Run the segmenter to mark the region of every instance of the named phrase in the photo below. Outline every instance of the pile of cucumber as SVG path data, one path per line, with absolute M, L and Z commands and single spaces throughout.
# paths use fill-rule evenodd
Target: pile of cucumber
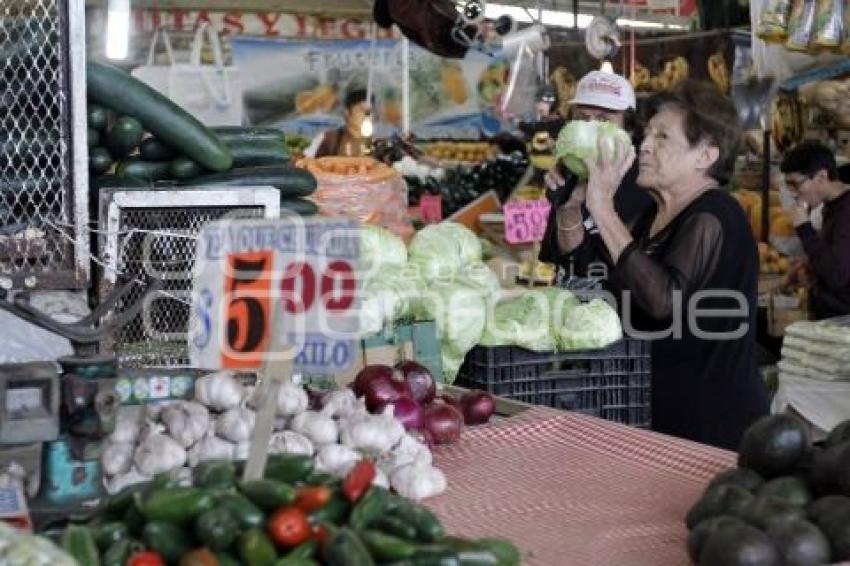
M 169 99 L 117 67 L 90 61 L 87 67 L 89 169 L 94 187 L 115 186 L 147 186 L 162 182 L 180 185 L 203 186 L 249 186 L 272 185 L 281 192 L 281 207 L 306 216 L 317 213 L 316 204 L 304 198 L 316 191 L 316 181 L 312 174 L 290 164 L 290 154 L 283 132 L 273 128 L 227 127 L 208 128 Z
M 193 469 L 193 486 L 180 485 L 171 473 L 162 474 L 149 483 L 134 485 L 109 498 L 87 521 L 71 523 L 63 533 L 63 548 L 83 566 L 119 566 L 142 564 L 176 565 L 313 566 L 324 564 L 343 566 L 369 566 L 374 564 L 419 565 L 471 565 L 514 566 L 520 563 L 520 554 L 510 542 L 500 539 L 469 540 L 446 536 L 438 519 L 426 507 L 374 485 L 366 485 L 361 495 L 353 499 L 346 482 L 314 470 L 312 457 L 300 455 L 270 455 L 264 480 L 238 481 L 239 466 L 229 461 L 205 461 Z M 296 534 L 281 523 L 289 512 L 302 517 L 302 536 L 294 540 L 285 536 Z M 316 498 L 317 490 L 325 493 L 323 498 Z

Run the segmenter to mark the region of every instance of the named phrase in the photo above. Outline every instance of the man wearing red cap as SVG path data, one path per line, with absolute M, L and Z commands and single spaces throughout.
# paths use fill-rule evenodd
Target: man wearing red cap
M 590 275 L 588 266 L 598 255 L 596 246 L 602 245 L 597 231 L 585 206 L 586 187 L 577 177 L 561 166 L 557 166 L 546 175 L 547 198 L 553 203 L 539 258 L 543 262 L 555 264 L 558 268 L 558 281 L 563 284 L 575 277 L 583 278 Z M 622 127 L 634 137 L 636 98 L 631 84 L 624 78 L 618 75 L 601 71 L 591 71 L 578 82 L 575 96 L 571 102 L 571 120 L 607 121 Z M 653 202 L 647 192 L 639 188 L 636 182 L 638 169 L 637 161 L 623 180 L 615 196 L 615 208 L 621 218 L 627 221 L 640 215 Z

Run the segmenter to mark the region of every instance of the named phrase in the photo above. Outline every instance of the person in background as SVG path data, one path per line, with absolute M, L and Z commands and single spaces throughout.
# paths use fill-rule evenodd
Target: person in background
M 758 254 L 749 223 L 738 203 L 722 187 L 731 177 L 742 135 L 735 106 L 710 83 L 687 80 L 671 92 L 658 94 L 648 102 L 649 118 L 640 147 L 638 183 L 655 201 L 644 213 L 629 221 L 617 209 L 615 197 L 636 160 L 634 148 L 619 141 L 615 152 L 601 152 L 598 158 L 586 160 L 589 173 L 585 192 L 586 206 L 600 232 L 605 251 L 600 258 L 609 268 L 607 287 L 621 305 L 624 329 L 627 335 L 651 341 L 652 381 L 652 430 L 728 449 L 736 449 L 744 430 L 768 411 L 768 395 L 756 365 L 756 333 Z
M 543 132 L 548 134 L 553 143 L 565 122 L 564 118 L 557 112 L 558 104 L 558 100 L 556 90 L 554 86 L 548 84 L 542 86 L 538 93 L 534 120 L 529 122 L 519 122 L 518 127 L 528 141 L 533 140 L 538 133 Z
M 368 153 L 371 139 L 363 135 L 362 130 L 363 121 L 370 111 L 370 106 L 367 101 L 367 92 L 361 88 L 348 93 L 344 101 L 344 114 L 345 124 L 340 128 L 318 134 L 305 151 L 305 156 L 310 157 L 337 156 L 361 156 Z
M 548 189 L 547 196 L 552 205 L 539 257 L 540 261 L 555 264 L 558 268 L 558 281 L 564 282 L 573 276 L 585 277 L 589 258 L 597 257 L 602 245 L 596 228 L 585 229 L 585 223 L 592 223 L 585 206 L 586 184 L 578 182 L 578 178 L 559 165 L 547 174 L 545 182 Z M 636 98 L 631 83 L 620 75 L 599 71 L 591 71 L 578 82 L 575 96 L 571 102 L 571 120 L 578 120 L 611 122 L 623 128 L 636 138 Z M 625 220 L 632 221 L 652 205 L 652 200 L 647 193 L 639 188 L 636 182 L 638 170 L 636 162 L 624 177 L 615 197 L 615 209 Z
M 796 199 L 796 203 L 789 212 L 808 259 L 809 267 L 814 276 L 814 285 L 809 295 L 810 311 L 815 320 L 850 314 L 850 188 L 839 179 L 835 157 L 831 150 L 820 142 L 806 141 L 786 152 L 781 167 L 786 184 Z M 811 223 L 810 211 L 823 204 L 823 225 L 819 234 Z

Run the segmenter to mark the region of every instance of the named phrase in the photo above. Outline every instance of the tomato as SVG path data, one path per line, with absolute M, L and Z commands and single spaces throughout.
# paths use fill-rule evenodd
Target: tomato
M 374 462 L 364 459 L 358 462 L 352 469 L 345 478 L 342 485 L 342 491 L 349 500 L 353 502 L 358 501 L 371 485 L 376 475 L 376 468 Z
M 180 566 L 218 566 L 218 560 L 212 552 L 206 548 L 203 548 L 194 550 L 183 555 L 180 561 Z
M 267 523 L 267 531 L 274 542 L 280 546 L 293 547 L 298 545 L 310 538 L 312 533 L 310 524 L 306 514 L 303 510 L 297 507 L 290 506 L 279 509 L 271 515 Z
M 166 566 L 165 562 L 159 553 L 150 551 L 138 552 L 130 556 L 127 562 L 127 566 Z
M 331 489 L 325 486 L 308 486 L 298 490 L 294 506 L 297 507 L 307 513 L 322 507 L 331 499 L 332 493 Z

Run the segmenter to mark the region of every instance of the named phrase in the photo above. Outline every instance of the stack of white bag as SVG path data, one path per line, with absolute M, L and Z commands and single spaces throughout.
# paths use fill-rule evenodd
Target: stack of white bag
M 191 484 L 191 468 L 206 460 L 247 460 L 256 419 L 254 388 L 244 386 L 229 372 L 216 372 L 200 378 L 195 382 L 195 400 L 121 408 L 115 430 L 109 438 L 102 456 L 105 488 L 113 494 L 130 485 L 150 480 L 157 474 L 170 472 L 187 485 Z M 321 410 L 310 410 L 307 393 L 303 387 L 288 383 L 281 385 L 278 396 L 275 429 L 269 444 L 268 454 L 299 454 L 314 457 L 316 470 L 343 478 L 360 459 L 367 457 L 376 461 L 380 470 L 376 483 L 411 498 L 420 499 L 441 493 L 447 487 L 444 475 L 432 465 L 430 449 L 408 434 L 391 413 L 370 416 L 362 400 L 357 400 L 350 389 L 330 392 L 324 397 Z
M 807 419 L 824 434 L 840 422 L 850 417 L 850 317 L 841 317 L 816 322 L 808 321 L 795 322 L 787 327 L 782 349 L 782 357 L 779 363 L 779 384 L 773 403 L 773 412 L 779 412 L 791 407 Z

